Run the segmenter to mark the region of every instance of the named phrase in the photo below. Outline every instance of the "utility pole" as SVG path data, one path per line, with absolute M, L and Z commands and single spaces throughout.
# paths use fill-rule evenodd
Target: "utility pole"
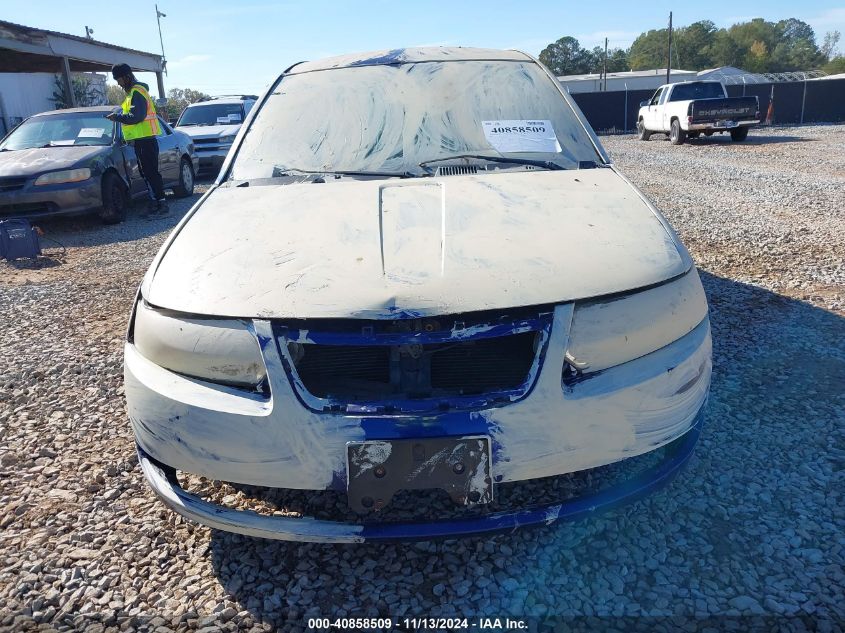
M 605 40 L 604 61 L 604 67 L 603 71 L 604 79 L 604 91 L 607 91 L 607 59 L 608 43 L 608 39 L 606 36 Z
M 672 12 L 670 12 L 669 19 L 668 42 L 667 68 L 666 73 L 666 84 L 670 83 L 671 56 L 672 40 Z
M 166 15 L 158 10 L 157 3 L 155 6 L 156 9 L 158 28 L 162 53 L 162 63 L 164 70 L 165 74 L 167 74 L 166 59 L 163 44 L 163 40 L 161 31 L 160 18 L 162 17 L 166 17 Z

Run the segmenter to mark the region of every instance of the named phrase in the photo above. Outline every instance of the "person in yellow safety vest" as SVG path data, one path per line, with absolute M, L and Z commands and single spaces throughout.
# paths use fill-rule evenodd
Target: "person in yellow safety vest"
M 112 76 L 127 94 L 121 107 L 122 113 L 111 113 L 105 117 L 121 124 L 124 140 L 134 146 L 140 171 L 148 186 L 151 198 L 147 211 L 141 217 L 150 218 L 167 216 L 169 210 L 165 195 L 162 177 L 159 171 L 159 149 L 157 136 L 160 132 L 160 126 L 153 102 L 148 92 L 149 86 L 138 81 L 127 64 L 118 64 L 112 67 Z

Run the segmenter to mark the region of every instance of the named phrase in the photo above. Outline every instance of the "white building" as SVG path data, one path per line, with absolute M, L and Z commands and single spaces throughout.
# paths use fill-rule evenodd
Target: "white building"
M 62 81 L 60 73 L 0 73 L 0 120 L 0 136 L 3 135 L 3 120 L 9 129 L 31 114 L 55 109 L 56 105 L 52 98 L 58 88 L 56 80 Z M 88 83 L 89 100 L 87 105 L 102 105 L 107 103 L 106 90 L 106 75 L 94 73 L 71 73 L 72 80 L 83 79 Z
M 557 78 L 563 87 L 571 93 L 586 92 L 615 91 L 656 89 L 666 83 L 666 69 L 631 71 L 607 73 L 606 90 L 604 86 L 604 79 L 598 74 L 593 74 L 558 76 Z M 697 71 L 671 69 L 669 83 L 693 80 L 697 78 Z
M 603 88 L 604 82 L 599 74 L 574 75 L 557 77 L 558 81 L 571 93 L 586 92 L 637 90 L 655 90 L 666 83 L 666 69 L 647 70 L 607 73 L 607 87 Z M 732 65 L 698 71 L 671 69 L 669 83 L 697 80 L 715 80 L 727 84 L 746 84 L 765 83 L 772 80 L 762 75 L 750 73 Z

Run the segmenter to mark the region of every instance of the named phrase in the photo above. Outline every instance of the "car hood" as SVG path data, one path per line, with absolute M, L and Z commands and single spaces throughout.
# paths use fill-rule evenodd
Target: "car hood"
M 44 172 L 70 168 L 90 160 L 111 150 L 111 146 L 66 146 L 7 151 L 0 152 L 0 177 L 19 176 L 34 176 Z
M 692 263 L 662 218 L 627 181 L 611 168 L 583 170 L 507 173 L 432 179 L 357 181 L 221 188 L 214 190 L 164 248 L 145 279 L 142 295 L 155 306 L 189 313 L 241 317 L 292 318 L 393 318 L 455 313 L 559 302 L 625 291 L 653 284 L 683 273 Z
M 227 125 L 199 126 L 192 125 L 176 127 L 174 129 L 187 135 L 194 139 L 201 138 L 216 138 L 226 134 L 236 134 L 241 126 L 229 124 Z

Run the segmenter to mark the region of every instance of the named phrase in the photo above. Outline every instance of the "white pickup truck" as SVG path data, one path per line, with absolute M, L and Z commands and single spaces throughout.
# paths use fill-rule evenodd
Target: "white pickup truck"
M 680 145 L 688 138 L 696 138 L 702 133 L 709 137 L 714 133 L 729 132 L 733 141 L 738 142 L 745 140 L 749 127 L 760 122 L 759 104 L 756 96 L 729 98 L 724 87 L 719 81 L 692 81 L 667 84 L 659 88 L 650 100 L 641 102 L 637 122 L 639 140 L 647 141 L 653 133 L 667 133 L 672 144 Z

